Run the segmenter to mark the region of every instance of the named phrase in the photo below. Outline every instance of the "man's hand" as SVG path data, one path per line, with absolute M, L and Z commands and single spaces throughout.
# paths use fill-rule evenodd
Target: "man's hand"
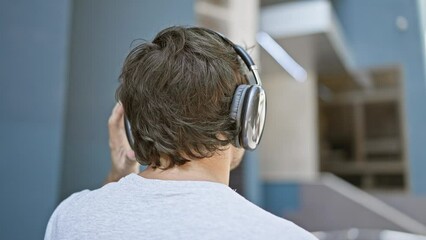
M 112 164 L 112 168 L 107 178 L 106 183 L 117 181 L 121 178 L 131 173 L 139 173 L 139 169 L 140 165 L 136 160 L 134 151 L 131 148 L 127 139 L 124 127 L 124 111 L 123 107 L 121 103 L 117 103 L 114 108 L 108 122 L 109 134 L 109 143 L 111 155 Z

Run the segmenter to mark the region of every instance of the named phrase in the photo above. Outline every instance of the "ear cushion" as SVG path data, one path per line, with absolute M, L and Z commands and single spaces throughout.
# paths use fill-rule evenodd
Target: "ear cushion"
M 242 107 L 243 107 L 243 102 L 245 94 L 250 86 L 251 85 L 239 85 L 235 91 L 233 97 L 232 103 L 231 106 L 230 117 L 235 120 L 237 121 L 240 119 Z
M 240 137 L 239 137 L 241 129 L 241 117 L 244 101 L 245 96 L 247 91 L 251 86 L 249 85 L 239 85 L 235 91 L 233 97 L 230 114 L 231 119 L 235 120 L 238 133 L 236 137 L 236 146 L 240 148 Z

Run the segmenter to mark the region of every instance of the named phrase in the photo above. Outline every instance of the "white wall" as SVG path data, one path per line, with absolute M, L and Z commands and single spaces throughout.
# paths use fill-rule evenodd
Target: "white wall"
M 264 180 L 308 180 L 316 177 L 318 170 L 318 153 L 317 100 L 317 83 L 316 74 L 314 70 L 308 71 L 309 79 L 303 83 L 297 82 L 285 73 L 280 73 L 265 75 L 262 76 L 264 87 L 267 93 L 268 101 L 267 117 L 265 131 L 260 148 L 261 168 L 261 175 Z

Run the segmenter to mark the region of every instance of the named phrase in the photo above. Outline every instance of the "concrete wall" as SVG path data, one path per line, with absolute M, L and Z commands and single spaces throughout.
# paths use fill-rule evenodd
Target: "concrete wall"
M 268 183 L 265 188 L 269 200 L 265 203 L 268 210 L 275 214 L 286 218 L 305 228 L 310 231 L 331 231 L 355 228 L 366 229 L 386 229 L 421 234 L 426 234 L 426 225 L 422 222 L 425 220 L 423 208 L 425 205 L 424 199 L 420 197 L 387 195 L 377 198 L 367 193 L 362 191 L 338 178 L 332 175 L 326 174 L 320 177 L 316 182 L 296 184 L 290 182 L 285 184 L 279 183 Z M 289 194 L 276 194 L 280 192 L 285 192 Z
M 379 193 L 374 196 L 383 201 L 404 213 L 410 216 L 425 225 L 426 225 L 426 196 L 417 196 L 400 193 L 401 194 L 395 193 Z
M 352 228 L 375 229 L 390 229 L 398 231 L 405 231 L 407 230 L 396 225 L 383 217 L 372 212 L 363 206 L 352 201 L 347 197 L 337 193 L 331 189 L 323 185 L 317 184 L 305 184 L 300 187 L 300 199 L 299 206 L 301 210 L 296 212 L 286 211 L 282 216 L 292 221 L 310 231 L 327 231 L 348 229 Z
M 35 1 L 13 0 L 0 0 L 0 172 L 0 239 L 42 239 L 47 221 L 57 202 L 60 173 L 62 140 L 66 86 L 67 58 L 71 2 L 67 0 L 47 0 Z
M 118 78 L 124 58 L 131 49 L 132 40 L 139 39 L 151 40 L 158 31 L 170 25 L 188 25 L 194 23 L 193 0 L 175 1 L 160 0 L 138 1 L 94 0 L 90 1 L 82 0 L 74 0 L 70 60 L 70 76 L 68 90 L 65 134 L 63 171 L 61 189 L 61 197 L 64 198 L 73 192 L 88 188 L 93 189 L 101 186 L 110 168 L 110 163 L 107 130 L 107 120 L 115 103 L 115 90 L 118 85 Z
M 357 66 L 361 68 L 368 68 L 377 66 L 397 64 L 402 66 L 404 81 L 405 109 L 408 143 L 409 174 L 411 189 L 416 194 L 426 195 L 426 176 L 424 172 L 426 168 L 426 153 L 424 146 L 426 139 L 426 110 L 425 106 L 426 100 L 426 81 L 424 37 L 419 17 L 419 12 L 417 1 L 413 0 L 379 0 L 375 1 L 363 0 L 358 1 L 344 0 L 342 1 L 333 1 L 337 12 L 338 17 L 341 22 L 347 41 L 352 50 Z M 398 16 L 404 17 L 408 23 L 408 28 L 403 32 L 396 27 L 396 20 Z

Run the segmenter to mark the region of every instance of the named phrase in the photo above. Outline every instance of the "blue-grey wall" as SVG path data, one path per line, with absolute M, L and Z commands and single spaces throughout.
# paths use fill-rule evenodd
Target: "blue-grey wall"
M 426 153 L 425 147 L 426 139 L 426 86 L 424 45 L 417 2 L 416 0 L 335 0 L 334 4 L 346 38 L 359 68 L 367 68 L 384 65 L 399 64 L 403 67 L 406 119 L 408 134 L 408 149 L 410 181 L 411 189 L 415 194 L 426 194 Z M 395 24 L 397 16 L 404 16 L 408 21 L 408 28 L 405 32 L 398 30 Z
M 132 40 L 139 38 L 151 39 L 156 32 L 169 25 L 194 24 L 193 0 L 174 1 L 160 0 L 139 1 L 125 0 L 118 1 L 48 0 L 33 1 L 15 0 L 0 0 L 0 202 L 0 239 L 42 239 L 48 219 L 61 198 L 76 190 L 100 187 L 110 165 L 107 137 L 107 119 L 114 103 L 114 93 L 121 64 L 129 50 Z
M 193 25 L 195 21 L 193 6 L 193 0 L 170 1 L 166 0 L 133 1 L 129 0 L 121 1 L 109 0 L 74 0 L 70 60 L 70 76 L 68 90 L 64 150 L 64 159 L 61 191 L 62 199 L 73 192 L 88 188 L 91 189 L 100 187 L 106 176 L 110 167 L 107 130 L 107 120 L 115 103 L 114 95 L 118 82 L 118 78 L 124 58 L 131 49 L 132 40 L 139 39 L 151 40 L 158 31 L 168 26 L 175 25 Z
M 64 104 L 65 99 L 70 5 L 69 0 L 45 0 L 35 1 L 13 0 L 0 0 L 0 239 L 42 239 L 47 221 L 57 202 L 63 126 Z

